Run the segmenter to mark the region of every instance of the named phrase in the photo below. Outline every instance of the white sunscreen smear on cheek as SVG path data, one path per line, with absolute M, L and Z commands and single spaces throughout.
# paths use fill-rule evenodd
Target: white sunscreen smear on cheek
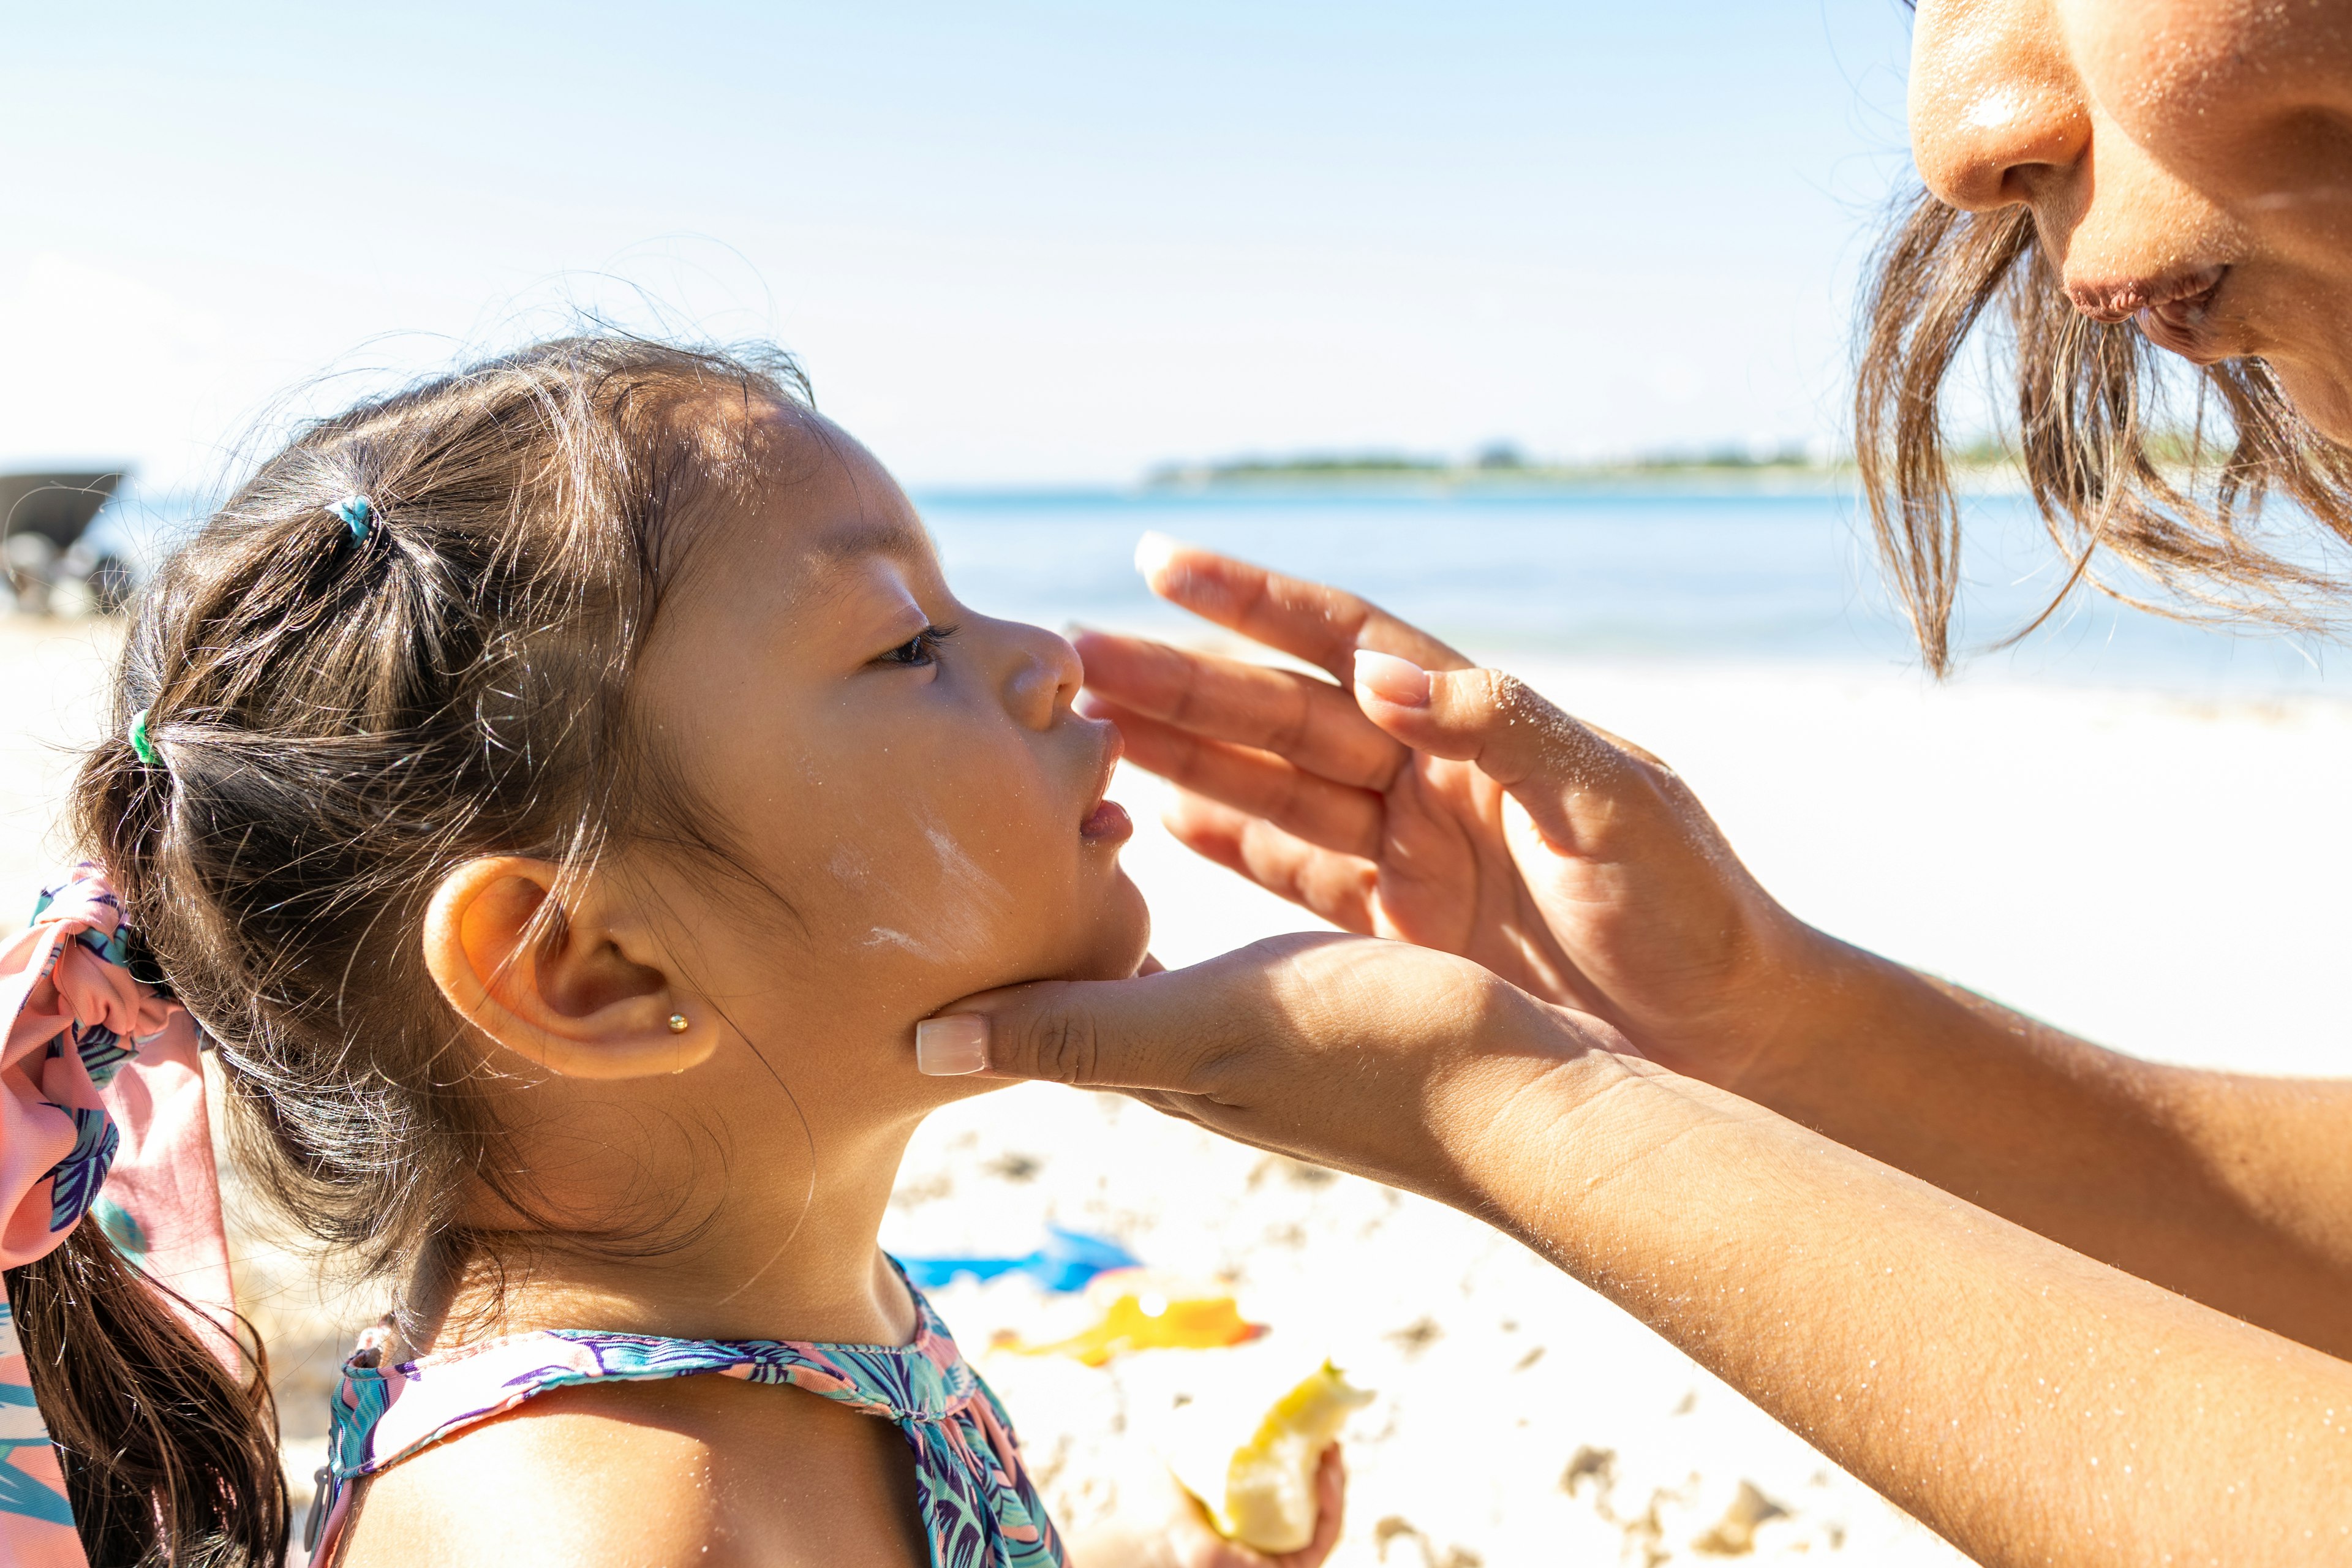
M 985 949 L 992 932 L 1013 901 L 1000 882 L 986 873 L 950 835 L 936 826 L 928 826 L 925 835 L 940 859 L 941 878 L 930 922 L 938 938 L 953 953 L 976 952 Z
M 863 889 L 871 880 L 871 863 L 866 855 L 855 847 L 843 845 L 829 858 L 826 868 L 835 880 L 847 887 Z M 929 961 L 936 956 L 929 946 L 907 932 L 887 925 L 875 924 L 859 944 L 866 948 L 896 947 L 918 958 Z M 886 889 L 881 891 L 895 905 L 904 908 L 911 902 Z
M 988 874 L 948 832 L 927 823 L 921 830 L 936 858 L 940 872 L 935 885 L 919 895 L 873 879 L 869 860 L 854 847 L 843 847 L 830 858 L 827 868 L 837 880 L 865 892 L 896 924 L 874 923 L 859 944 L 866 948 L 895 947 L 926 962 L 939 962 L 983 951 L 1013 900 L 999 881 Z M 919 938 L 902 926 L 926 933 Z

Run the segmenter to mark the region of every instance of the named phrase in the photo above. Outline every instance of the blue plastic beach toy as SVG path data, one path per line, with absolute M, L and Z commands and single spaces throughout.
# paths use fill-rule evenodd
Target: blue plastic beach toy
M 1038 1250 L 1018 1258 L 936 1257 L 902 1257 L 898 1259 L 916 1286 L 928 1289 L 944 1286 L 961 1277 L 968 1276 L 983 1281 L 1013 1274 L 1026 1275 L 1045 1290 L 1063 1294 L 1081 1290 L 1100 1273 L 1141 1266 L 1139 1259 L 1111 1239 L 1049 1225 L 1047 1241 Z

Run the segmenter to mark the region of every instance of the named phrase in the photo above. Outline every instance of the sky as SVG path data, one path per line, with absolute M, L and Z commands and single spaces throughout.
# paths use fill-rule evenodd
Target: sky
M 1157 463 L 1322 451 L 1460 455 L 1499 440 L 1552 458 L 1839 440 L 1855 275 L 1887 203 L 1910 179 L 1901 108 L 1909 16 L 1898 0 L 1186 1 L 1180 5 L 770 0 L 754 5 L 47 5 L 0 0 L 0 465 L 130 462 L 153 486 L 216 483 L 283 423 L 593 316 L 677 336 L 778 341 L 803 360 L 822 407 L 916 487 L 1122 484 Z

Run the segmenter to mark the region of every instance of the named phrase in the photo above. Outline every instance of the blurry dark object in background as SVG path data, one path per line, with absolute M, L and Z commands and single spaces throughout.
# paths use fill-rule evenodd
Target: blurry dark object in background
M 0 474 L 0 519 L 5 519 L 5 533 L 10 538 L 25 533 L 37 533 L 46 538 L 58 553 L 69 549 L 121 481 L 125 470 L 108 472 L 77 473 L 41 472 Z
M 131 564 L 112 554 L 95 554 L 81 565 L 78 574 L 86 584 L 93 612 L 103 615 L 114 615 L 123 611 L 137 584 Z M 68 554 L 67 563 L 69 569 L 79 564 L 75 558 L 88 550 L 86 541 Z
M 124 469 L 109 472 L 39 472 L 0 474 L 0 545 L 15 609 L 24 613 L 45 614 L 50 610 L 53 589 L 67 585 L 72 605 L 110 614 L 121 608 L 131 586 L 131 568 L 121 558 L 83 547 L 81 535 L 122 479 Z

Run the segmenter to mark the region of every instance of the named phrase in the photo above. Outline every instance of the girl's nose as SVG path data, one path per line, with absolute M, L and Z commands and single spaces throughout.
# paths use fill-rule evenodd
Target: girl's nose
M 1060 711 L 1073 702 L 1083 681 L 1083 664 L 1077 652 L 1068 640 L 1042 627 L 1024 626 L 1015 629 L 1016 656 L 1007 680 L 1006 694 L 1009 710 L 1022 724 L 1041 731 L 1051 726 Z
M 1979 211 L 2036 198 L 2039 173 L 2070 171 L 2082 158 L 2091 137 L 2086 100 L 2048 0 L 1927 0 L 1917 8 L 1909 101 L 1915 163 L 1928 189 L 1951 206 Z

